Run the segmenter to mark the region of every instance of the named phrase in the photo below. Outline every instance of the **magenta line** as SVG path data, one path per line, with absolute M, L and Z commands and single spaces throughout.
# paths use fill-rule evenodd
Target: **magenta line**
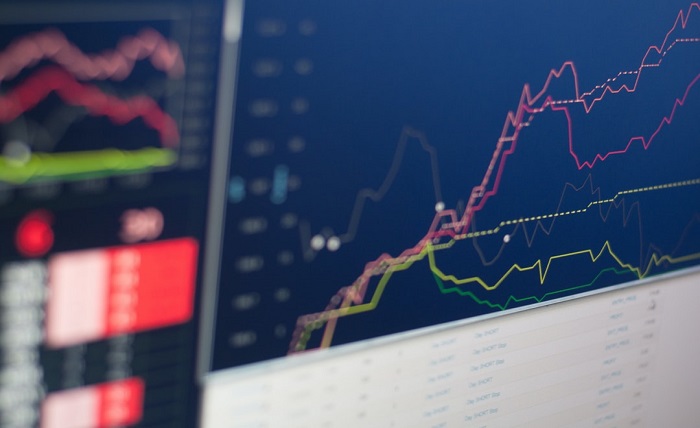
M 623 154 L 627 152 L 635 141 L 640 141 L 646 150 L 665 126 L 671 124 L 679 106 L 683 106 L 691 89 L 700 79 L 700 74 L 695 77 L 687 87 L 682 98 L 675 101 L 670 114 L 662 119 L 655 132 L 647 140 L 642 136 L 632 137 L 624 149 L 612 151 L 604 154 L 597 154 L 593 160 L 581 162 L 573 147 L 572 122 L 567 103 L 581 103 L 587 113 L 608 94 L 616 94 L 624 91 L 628 93 L 636 91 L 643 69 L 651 65 L 660 65 L 661 57 L 657 63 L 646 64 L 648 57 L 654 52 L 663 57 L 669 46 L 672 33 L 679 27 L 685 28 L 694 9 L 700 10 L 700 3 L 691 3 L 686 14 L 682 9 L 678 14 L 673 26 L 666 34 L 661 47 L 649 46 L 636 72 L 636 77 L 632 88 L 623 83 L 618 89 L 612 88 L 607 82 L 599 88 L 582 95 L 580 91 L 578 74 L 573 61 L 567 61 L 557 70 L 551 70 L 541 90 L 533 96 L 529 84 L 524 85 L 516 111 L 507 113 L 501 135 L 481 184 L 473 188 L 464 213 L 459 221 L 457 211 L 453 209 L 444 210 L 436 214 L 426 235 L 414 246 L 405 250 L 397 257 L 384 253 L 374 260 L 366 264 L 363 272 L 351 286 L 341 288 L 335 296 L 350 300 L 355 304 L 361 304 L 364 300 L 370 278 L 378 273 L 386 272 L 386 268 L 382 268 L 382 264 L 400 264 L 407 258 L 418 254 L 434 239 L 467 233 L 475 213 L 483 209 L 488 199 L 498 193 L 507 158 L 514 153 L 518 143 L 521 129 L 525 126 L 524 116 L 535 115 L 549 108 L 553 111 L 564 111 L 568 124 L 569 152 L 574 159 L 578 169 L 592 168 L 598 161 L 602 162 L 612 155 Z M 576 99 L 560 103 L 547 96 L 539 107 L 533 107 L 547 92 L 552 82 L 562 76 L 568 69 L 573 74 Z M 331 299 L 324 311 L 319 313 L 304 315 L 299 318 L 290 348 L 290 352 L 294 352 L 294 348 L 304 328 L 311 323 L 316 321 L 329 311 L 336 309 L 341 306 L 335 299 Z M 590 100 L 585 99 L 602 87 L 602 93 Z M 441 227 L 443 218 L 448 218 L 452 227 Z M 486 190 L 494 170 L 495 174 L 491 188 Z M 504 150 L 505 145 L 509 142 L 511 146 Z

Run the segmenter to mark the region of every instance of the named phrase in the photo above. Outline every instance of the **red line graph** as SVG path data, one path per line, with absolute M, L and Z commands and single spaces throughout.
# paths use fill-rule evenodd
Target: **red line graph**
M 687 11 L 681 10 L 660 46 L 650 46 L 643 57 L 637 70 L 630 72 L 622 72 L 586 93 L 580 92 L 578 71 L 572 61 L 565 62 L 559 69 L 551 69 L 541 89 L 535 95 L 528 83 L 524 85 L 516 111 L 507 113 L 502 132 L 481 183 L 473 188 L 462 217 L 452 208 L 437 213 L 426 235 L 412 247 L 395 256 L 385 253 L 366 264 L 362 273 L 351 285 L 341 288 L 330 300 L 324 311 L 299 317 L 293 337 L 297 338 L 306 326 L 319 320 L 320 315 L 338 307 L 347 307 L 353 304 L 360 304 L 364 301 L 370 279 L 385 272 L 392 266 L 403 263 L 410 257 L 418 254 L 435 239 L 446 236 L 452 237 L 469 232 L 474 215 L 484 207 L 489 198 L 497 194 L 508 157 L 514 153 L 518 144 L 521 130 L 529 126 L 535 116 L 548 108 L 554 111 L 564 111 L 568 122 L 568 148 L 578 170 L 586 168 L 592 169 L 598 162 L 603 162 L 611 156 L 626 153 L 634 143 L 639 142 L 646 150 L 665 126 L 671 124 L 679 107 L 684 105 L 691 90 L 700 79 L 700 73 L 688 84 L 682 97 L 676 99 L 669 114 L 662 118 L 656 130 L 649 136 L 636 136 L 629 139 L 625 148 L 597 154 L 591 161 L 581 161 L 574 148 L 572 132 L 572 120 L 567 105 L 577 103 L 582 105 L 586 113 L 590 112 L 596 104 L 610 94 L 636 92 L 643 69 L 658 67 L 667 53 L 679 42 L 700 42 L 700 39 L 674 38 L 674 32 L 687 26 L 692 12 L 700 12 L 700 4 L 692 2 Z M 567 71 L 573 74 L 575 99 L 556 100 L 548 92 L 553 82 L 563 76 Z M 618 87 L 611 86 L 621 75 L 636 74 L 633 85 L 622 84 Z M 332 329 L 338 318 L 331 316 L 328 320 L 328 328 Z M 657 62 L 648 62 L 653 54 L 660 55 Z M 294 339 L 290 351 L 294 348 Z
M 579 170 L 585 167 L 592 168 L 597 161 L 605 161 L 609 156 L 623 154 L 629 150 L 633 143 L 637 142 L 641 143 L 644 149 L 648 149 L 651 144 L 665 126 L 671 124 L 678 108 L 684 105 L 687 99 L 689 92 L 700 79 L 700 74 L 693 79 L 687 87 L 682 97 L 675 100 L 673 107 L 670 114 L 662 119 L 655 131 L 647 139 L 643 136 L 632 137 L 624 149 L 611 151 L 604 154 L 597 154 L 592 161 L 587 161 L 581 162 L 578 156 L 574 151 L 570 115 L 566 107 L 560 107 L 552 106 L 552 110 L 564 110 L 568 120 L 569 136 L 569 151 L 576 162 Z
M 123 80 L 131 73 L 137 61 L 149 58 L 155 68 L 165 72 L 171 77 L 181 77 L 184 72 L 184 63 L 180 48 L 175 42 L 167 40 L 159 33 L 152 29 L 141 30 L 137 35 L 123 38 L 114 49 L 95 55 L 87 55 L 74 45 L 58 29 L 48 29 L 43 31 L 25 36 L 11 43 L 0 55 L 0 82 L 14 77 L 23 70 L 38 63 L 42 60 L 51 60 L 63 67 L 80 80 L 103 80 L 108 79 Z
M 96 86 L 80 83 L 67 70 L 54 66 L 49 66 L 37 71 L 7 93 L 0 96 L 0 123 L 10 122 L 28 110 L 33 108 L 52 93 L 56 93 L 66 104 L 84 107 L 90 115 L 107 117 L 114 123 L 118 125 L 127 123 L 137 118 L 141 118 L 147 126 L 157 131 L 163 146 L 173 147 L 179 142 L 179 134 L 177 124 L 173 118 L 164 112 L 156 102 L 150 97 L 139 95 L 126 99 L 106 94 Z
M 665 126 L 671 124 L 679 107 L 684 105 L 691 90 L 700 79 L 699 73 L 687 86 L 682 97 L 676 99 L 670 113 L 662 119 L 656 129 L 649 137 L 637 136 L 630 138 L 624 149 L 614 150 L 600 154 L 596 154 L 591 161 L 581 161 L 579 155 L 575 152 L 572 131 L 572 119 L 568 107 L 559 105 L 549 97 L 544 101 L 544 107 L 534 108 L 527 104 L 521 102 L 520 112 L 517 116 L 518 120 L 513 122 L 516 131 L 509 137 L 501 137 L 481 185 L 473 189 L 464 215 L 461 220 L 457 220 L 457 213 L 453 210 L 445 210 L 436 216 L 431 228 L 436 233 L 431 237 L 450 236 L 468 231 L 474 214 L 482 209 L 489 198 L 497 194 L 505 167 L 507 158 L 515 152 L 519 140 L 520 130 L 524 128 L 523 124 L 528 122 L 522 120 L 525 113 L 536 114 L 541 112 L 548 108 L 554 111 L 563 111 L 567 119 L 569 153 L 575 161 L 578 171 L 587 168 L 592 169 L 597 162 L 603 162 L 611 156 L 627 153 L 635 142 L 641 143 L 645 150 L 649 148 L 651 144 Z M 549 74 L 558 77 L 562 75 L 564 70 L 568 68 L 576 75 L 573 63 L 568 62 L 560 69 Z M 453 230 L 447 229 L 437 230 L 442 221 L 442 217 L 450 217 Z M 492 186 L 489 191 L 484 191 L 488 184 L 493 170 L 497 171 Z M 503 151 L 504 142 L 512 142 L 509 149 Z M 495 164 L 500 160 L 497 169 Z
M 700 11 L 700 4 L 692 2 L 686 14 L 681 10 L 678 14 L 673 26 L 667 33 L 660 47 L 652 46 L 648 49 L 640 64 L 635 82 L 631 88 L 623 84 L 614 90 L 608 83 L 597 87 L 604 88 L 602 94 L 586 102 L 586 97 L 594 91 L 582 95 L 579 88 L 579 77 L 573 62 L 567 61 L 557 70 L 551 70 L 541 90 L 533 97 L 529 84 L 525 84 L 515 113 L 511 111 L 507 114 L 502 133 L 481 184 L 473 188 L 464 214 L 461 220 L 457 220 L 457 213 L 453 210 L 446 210 L 437 214 L 430 230 L 435 232 L 430 238 L 467 232 L 474 214 L 482 209 L 488 199 L 497 193 L 508 156 L 515 153 L 521 130 L 530 124 L 534 115 L 543 111 L 547 108 L 565 113 L 568 123 L 569 152 L 576 162 L 577 169 L 591 168 L 599 161 L 604 161 L 611 156 L 626 153 L 635 142 L 641 142 L 646 150 L 664 126 L 671 123 L 678 107 L 684 104 L 691 89 L 700 79 L 700 75 L 696 76 L 687 87 L 683 96 L 676 100 L 670 114 L 662 119 L 656 130 L 650 137 L 638 136 L 631 138 L 624 149 L 597 154 L 592 161 L 581 162 L 574 149 L 572 131 L 572 121 L 566 104 L 582 103 L 587 113 L 608 94 L 617 94 L 623 91 L 628 92 L 636 91 L 642 70 L 650 66 L 646 62 L 651 52 L 657 52 L 662 56 L 655 65 L 659 65 L 668 49 L 676 44 L 676 40 L 669 44 L 672 34 L 680 27 L 685 29 L 691 14 L 695 10 Z M 554 80 L 560 78 L 569 69 L 573 76 L 576 100 L 555 100 L 546 93 Z M 437 230 L 444 217 L 450 217 L 454 230 L 445 229 Z M 486 191 L 493 171 L 497 171 L 491 189 Z M 540 106 L 534 106 L 543 96 L 544 100 Z M 504 150 L 506 143 L 511 143 L 508 149 Z M 609 83 L 615 79 L 609 79 Z
M 533 114 L 538 113 L 549 107 L 552 111 L 562 111 L 567 116 L 568 128 L 569 152 L 574 159 L 579 170 L 586 168 L 592 168 L 598 161 L 605 161 L 609 156 L 627 153 L 634 142 L 640 142 L 644 149 L 648 149 L 652 142 L 660 132 L 664 126 L 671 124 L 678 108 L 684 105 L 690 91 L 700 79 L 700 75 L 697 75 L 690 83 L 687 87 L 682 97 L 675 100 L 673 107 L 670 114 L 663 118 L 661 122 L 654 132 L 647 139 L 643 136 L 637 136 L 630 139 L 624 149 L 610 151 L 606 153 L 596 154 L 592 161 L 581 161 L 573 146 L 572 125 L 572 121 L 568 106 L 563 105 L 549 97 L 545 101 L 543 106 L 539 108 L 534 108 L 529 105 L 522 105 L 523 111 Z M 574 76 L 575 80 L 579 80 L 576 71 L 572 62 L 566 62 L 559 71 L 555 73 L 556 77 L 560 77 L 565 69 L 570 69 Z M 586 112 L 590 112 L 592 105 L 589 107 L 585 107 Z M 612 91 L 609 93 L 619 93 L 620 91 Z M 628 92 L 634 92 L 633 89 Z M 515 148 L 515 139 L 513 146 Z

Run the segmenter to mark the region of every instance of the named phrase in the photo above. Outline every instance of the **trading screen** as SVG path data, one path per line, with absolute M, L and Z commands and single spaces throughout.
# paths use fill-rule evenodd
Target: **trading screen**
M 267 0 L 0 2 L 0 427 L 379 426 L 691 426 L 695 413 L 687 400 L 700 393 L 700 377 L 688 374 L 700 352 L 694 332 L 700 252 L 700 83 L 700 4 L 687 1 L 495 1 L 359 0 L 354 2 Z
M 3 3 L 0 9 L 0 227 L 1 247 L 0 285 L 2 369 L 0 388 L 0 426 L 14 427 L 170 426 L 192 426 L 195 420 L 187 403 L 197 401 L 194 376 L 198 288 L 208 192 L 215 86 L 210 82 L 217 77 L 221 19 L 216 4 L 175 2 L 170 5 L 102 2 L 78 3 Z
M 695 18 L 700 10 L 683 2 L 661 6 L 620 3 L 583 4 L 531 2 L 477 4 L 453 0 L 437 7 L 429 2 L 361 2 L 326 4 L 257 1 L 246 6 L 238 88 L 224 237 L 216 334 L 213 368 L 224 368 L 487 314 L 654 276 L 697 264 L 700 259 L 698 214 L 700 207 L 699 154 L 693 138 L 700 129 L 693 112 L 693 92 L 700 69 Z M 602 7 L 610 24 L 598 24 Z

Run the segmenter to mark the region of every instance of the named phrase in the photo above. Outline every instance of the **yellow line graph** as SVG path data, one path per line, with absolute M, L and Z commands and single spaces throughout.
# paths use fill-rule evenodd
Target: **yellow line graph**
M 654 253 L 645 267 L 636 267 L 621 260 L 612 249 L 609 241 L 606 241 L 596 255 L 593 250 L 589 249 L 557 255 L 550 257 L 545 265 L 541 258 L 531 265 L 525 267 L 515 264 L 510 268 L 506 272 L 498 281 L 490 285 L 477 276 L 459 279 L 452 275 L 447 275 L 438 268 L 436 264 L 433 251 L 428 251 L 429 262 L 431 271 L 438 276 L 441 280 L 454 283 L 456 285 L 462 285 L 470 283 L 477 283 L 485 290 L 490 291 L 499 287 L 507 278 L 512 273 L 516 271 L 521 272 L 531 271 L 537 268 L 540 285 L 544 284 L 548 273 L 553 262 L 560 259 L 581 255 L 588 255 L 592 263 L 595 263 L 606 253 L 610 255 L 620 267 L 634 273 L 640 279 L 646 277 L 654 266 L 658 266 L 662 263 L 667 262 L 671 264 L 676 264 L 694 260 L 700 259 L 700 253 L 696 253 L 679 257 L 672 257 L 669 255 L 660 256 Z
M 594 206 L 613 202 L 622 196 L 630 194 L 654 191 L 696 185 L 700 185 L 700 179 L 693 179 L 652 186 L 643 187 L 639 188 L 621 191 L 615 194 L 612 198 L 591 202 L 585 207 L 580 209 L 528 217 L 509 220 L 500 222 L 498 226 L 492 229 L 472 232 L 459 236 L 462 238 L 470 238 L 491 235 L 498 233 L 503 226 L 514 225 L 528 222 L 544 220 L 577 214 L 585 213 L 590 208 Z
M 450 249 L 459 241 L 480 236 L 492 235 L 498 232 L 503 226 L 512 225 L 584 213 L 594 206 L 613 202 L 625 195 L 696 185 L 700 185 L 700 178 L 620 191 L 610 198 L 591 202 L 584 208 L 568 211 L 522 218 L 500 222 L 498 226 L 491 229 L 456 235 L 447 242 L 436 244 L 430 243 L 424 246 L 419 253 L 409 256 L 399 257 L 385 261 L 385 270 L 378 272 L 380 277 L 370 301 L 352 306 L 362 287 L 358 282 L 350 286 L 348 291 L 339 307 L 315 314 L 314 321 L 308 324 L 303 335 L 308 338 L 310 332 L 323 327 L 323 323 L 327 323 L 321 342 L 321 348 L 329 347 L 332 341 L 337 319 L 347 316 L 366 312 L 376 309 L 387 285 L 394 273 L 409 269 L 413 264 L 426 258 L 427 255 L 430 270 L 439 280 L 451 283 L 455 286 L 440 291 L 445 293 L 457 290 L 462 286 L 468 284 L 475 284 L 487 291 L 494 290 L 504 283 L 514 272 L 527 272 L 537 269 L 539 284 L 543 285 L 554 262 L 562 259 L 579 256 L 587 257 L 592 264 L 597 263 L 602 256 L 609 255 L 622 270 L 634 274 L 639 280 L 650 274 L 652 268 L 663 263 L 676 264 L 700 259 L 700 252 L 678 257 L 653 253 L 645 266 L 635 266 L 622 260 L 614 251 L 609 241 L 605 241 L 600 250 L 586 249 L 552 256 L 545 261 L 541 258 L 528 266 L 513 264 L 494 284 L 489 284 L 478 276 L 461 278 L 443 272 L 437 265 L 435 258 L 435 252 Z M 606 271 L 602 270 L 596 278 Z
M 351 300 L 348 295 L 340 308 L 321 313 L 316 322 L 333 321 L 342 317 L 370 311 L 376 309 L 388 283 L 394 273 L 406 270 L 416 262 L 428 257 L 430 269 L 440 280 L 453 283 L 457 286 L 473 283 L 477 284 L 485 290 L 491 291 L 499 287 L 513 272 L 525 272 L 537 269 L 540 285 L 544 284 L 551 266 L 556 260 L 583 255 L 590 258 L 591 263 L 595 263 L 605 254 L 610 255 L 620 268 L 633 273 L 640 279 L 644 278 L 650 273 L 652 268 L 663 263 L 676 264 L 700 259 L 700 252 L 678 257 L 663 255 L 653 254 L 646 266 L 637 267 L 622 260 L 613 250 L 609 241 L 606 241 L 598 252 L 588 249 L 552 256 L 544 263 L 541 258 L 531 265 L 525 267 L 515 264 L 506 271 L 499 280 L 490 285 L 478 276 L 461 278 L 446 274 L 437 267 L 434 255 L 436 248 L 429 244 L 418 254 L 409 258 L 404 262 L 390 267 L 382 276 L 369 302 L 354 306 L 350 306 Z M 321 348 L 330 346 L 334 330 L 335 324 L 329 325 L 322 339 Z M 452 245 L 442 245 L 443 250 Z M 317 323 L 317 328 L 321 328 Z M 311 329 L 315 329 L 312 324 Z
M 613 252 L 610 243 L 606 240 L 600 251 L 596 254 L 589 249 L 552 256 L 543 267 L 543 260 L 537 260 L 533 265 L 524 267 L 514 264 L 494 285 L 489 285 L 479 277 L 474 277 L 459 279 L 454 276 L 443 273 L 436 265 L 434 252 L 451 248 L 457 241 L 474 237 L 493 234 L 499 231 L 502 226 L 583 213 L 593 206 L 613 202 L 622 195 L 689 186 L 700 184 L 700 179 L 693 179 L 621 191 L 615 194 L 612 198 L 591 202 L 583 209 L 506 221 L 501 222 L 497 228 L 460 235 L 445 243 L 434 245 L 428 245 L 419 253 L 406 259 L 406 261 L 392 265 L 384 272 L 370 301 L 362 305 L 344 307 L 326 312 L 325 319 L 368 311 L 375 308 L 386 284 L 394 272 L 406 270 L 412 265 L 428 256 L 431 269 L 440 279 L 460 285 L 475 282 L 486 290 L 493 290 L 503 283 L 512 272 L 517 271 L 521 272 L 538 269 L 540 284 L 544 283 L 553 261 L 564 258 L 579 255 L 588 255 L 594 263 L 607 251 L 620 266 L 633 272 L 641 279 L 647 275 L 653 266 L 657 266 L 663 262 L 680 263 L 691 260 L 700 259 L 700 253 L 674 258 L 666 255 L 660 257 L 654 254 L 645 269 L 638 268 L 624 262 Z
M 323 321 L 334 318 L 366 312 L 376 308 L 387 284 L 394 273 L 406 270 L 415 263 L 428 257 L 430 270 L 443 281 L 452 283 L 459 286 L 471 283 L 475 283 L 485 290 L 489 291 L 496 290 L 513 272 L 525 272 L 537 269 L 540 285 L 544 284 L 548 273 L 553 263 L 557 260 L 581 255 L 588 256 L 593 264 L 606 254 L 610 255 L 620 267 L 633 273 L 640 279 L 646 277 L 650 272 L 652 268 L 665 262 L 676 264 L 700 259 L 700 252 L 680 257 L 653 254 L 645 267 L 636 267 L 632 264 L 626 263 L 614 252 L 609 241 L 606 241 L 598 252 L 588 249 L 552 256 L 544 263 L 541 258 L 531 265 L 523 267 L 518 264 L 512 266 L 494 283 L 490 285 L 478 276 L 462 278 L 458 278 L 453 275 L 446 274 L 437 266 L 434 254 L 438 249 L 434 246 L 428 245 L 418 254 L 408 258 L 405 262 L 393 266 L 383 273 L 369 302 L 354 306 L 347 306 L 325 312 L 319 319 Z M 442 244 L 441 249 L 448 248 L 452 245 Z M 349 305 L 350 299 L 346 299 Z M 454 240 L 449 244 L 454 244 Z

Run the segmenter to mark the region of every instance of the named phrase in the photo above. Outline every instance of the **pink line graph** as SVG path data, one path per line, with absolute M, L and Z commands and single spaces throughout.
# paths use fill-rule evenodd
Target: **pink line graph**
M 181 77 L 184 72 L 184 63 L 180 48 L 175 42 L 167 40 L 159 33 L 152 29 L 143 29 L 137 35 L 123 38 L 114 49 L 95 55 L 86 54 L 73 44 L 57 29 L 48 29 L 43 31 L 25 36 L 11 43 L 0 55 L 0 82 L 14 77 L 23 70 L 44 60 L 51 60 L 65 68 L 77 78 L 81 80 L 103 80 L 108 79 L 123 80 L 131 73 L 137 61 L 149 58 L 155 68 L 165 72 L 171 77 Z
M 574 151 L 573 144 L 571 120 L 568 108 L 552 106 L 552 110 L 556 111 L 561 110 L 565 111 L 567 117 L 569 133 L 569 152 L 575 160 L 579 171 L 585 167 L 592 168 L 597 161 L 605 161 L 609 156 L 623 154 L 629 150 L 633 143 L 637 142 L 641 143 L 644 149 L 648 149 L 651 144 L 665 126 L 671 124 L 678 108 L 684 105 L 690 91 L 700 79 L 700 73 L 691 82 L 687 87 L 682 98 L 676 99 L 670 114 L 664 117 L 654 132 L 647 139 L 643 136 L 639 136 L 631 138 L 625 148 L 620 150 L 611 151 L 605 154 L 597 154 L 592 161 L 587 161 L 581 162 L 578 156 Z
M 677 27 L 685 28 L 693 10 L 700 11 L 700 4 L 692 3 L 686 13 L 680 11 L 671 29 L 667 32 L 661 47 L 651 46 L 644 56 L 636 73 L 637 77 L 634 84 L 631 88 L 623 84 L 620 88 L 614 89 L 606 83 L 602 94 L 587 102 L 585 98 L 594 91 L 582 95 L 579 88 L 579 77 L 573 62 L 567 61 L 558 70 L 551 70 L 541 90 L 533 96 L 529 84 L 525 84 L 516 111 L 507 114 L 502 133 L 481 184 L 473 189 L 463 217 L 458 221 L 455 210 L 446 210 L 437 214 L 430 229 L 435 233 L 429 237 L 450 236 L 468 231 L 474 213 L 482 209 L 488 199 L 496 194 L 499 188 L 507 157 L 514 153 L 518 142 L 521 130 L 529 124 L 530 120 L 525 120 L 526 116 L 538 114 L 548 108 L 564 112 L 567 118 L 569 133 L 569 150 L 576 163 L 579 170 L 593 167 L 597 161 L 605 161 L 609 156 L 626 153 L 634 142 L 640 141 L 646 150 L 665 125 L 670 124 L 678 107 L 684 104 L 690 90 L 700 78 L 700 74 L 689 84 L 682 98 L 677 99 L 670 114 L 663 118 L 657 129 L 648 139 L 642 136 L 632 137 L 624 149 L 596 155 L 592 161 L 581 162 L 573 147 L 572 123 L 567 104 L 582 103 L 587 113 L 608 94 L 617 94 L 623 91 L 630 92 L 636 91 L 643 69 L 649 66 L 646 62 L 651 52 L 657 52 L 662 56 L 677 42 L 668 43 Z M 568 69 L 573 74 L 576 99 L 556 101 L 546 94 L 554 79 L 561 78 Z M 449 217 L 455 230 L 444 229 L 437 230 L 444 217 Z M 486 190 L 494 170 L 496 173 L 491 190 Z M 535 103 L 544 97 L 544 101 L 536 108 Z M 504 147 L 510 142 L 510 148 L 504 151 Z
M 700 79 L 700 73 L 688 84 L 682 97 L 676 99 L 669 114 L 662 118 L 657 128 L 649 137 L 637 136 L 630 139 L 625 148 L 598 154 L 591 161 L 581 161 L 574 149 L 571 118 L 567 104 L 581 103 L 586 113 L 590 112 L 596 104 L 610 94 L 636 92 L 643 69 L 658 67 L 668 51 L 680 41 L 700 42 L 700 39 L 676 39 L 673 35 L 676 30 L 686 28 L 692 12 L 700 12 L 700 4 L 692 3 L 686 12 L 681 10 L 660 46 L 649 46 L 636 71 L 620 73 L 587 93 L 580 92 L 578 73 L 573 62 L 567 61 L 558 69 L 551 70 L 540 91 L 533 95 L 529 84 L 525 84 L 516 110 L 507 113 L 502 131 L 485 174 L 480 184 L 472 189 L 466 208 L 461 218 L 453 208 L 437 212 L 427 233 L 417 244 L 395 256 L 384 253 L 366 264 L 362 273 L 351 285 L 341 288 L 330 300 L 324 311 L 299 317 L 290 347 L 290 353 L 294 352 L 303 330 L 309 325 L 324 317 L 328 321 L 327 329 L 333 330 L 338 316 L 326 315 L 330 310 L 363 303 L 371 277 L 387 272 L 391 266 L 403 263 L 410 257 L 418 254 L 435 239 L 446 236 L 454 237 L 468 232 L 475 214 L 483 208 L 488 200 L 498 193 L 507 158 L 515 152 L 522 129 L 528 126 L 537 114 L 549 109 L 564 112 L 568 122 L 568 148 L 578 170 L 586 168 L 592 169 L 597 162 L 603 162 L 611 156 L 627 153 L 634 143 L 639 142 L 646 150 L 665 126 L 671 124 L 679 107 L 684 105 L 691 90 Z M 574 77 L 575 100 L 555 100 L 547 93 L 553 81 L 563 76 L 568 70 Z M 636 74 L 634 82 L 631 86 L 622 83 L 619 87 L 610 86 L 621 75 Z M 646 63 L 653 54 L 659 55 L 658 62 Z
M 163 146 L 175 146 L 179 141 L 179 136 L 177 124 L 173 118 L 164 112 L 156 102 L 150 97 L 138 95 L 128 99 L 123 99 L 106 94 L 96 87 L 78 82 L 67 70 L 54 66 L 48 66 L 34 73 L 17 86 L 5 94 L 0 96 L 0 123 L 6 123 L 15 119 L 26 111 L 34 107 L 52 93 L 56 93 L 67 104 L 85 107 L 89 114 L 96 116 L 106 116 L 115 124 L 125 124 L 137 118 L 142 118 L 145 124 L 158 132 Z

